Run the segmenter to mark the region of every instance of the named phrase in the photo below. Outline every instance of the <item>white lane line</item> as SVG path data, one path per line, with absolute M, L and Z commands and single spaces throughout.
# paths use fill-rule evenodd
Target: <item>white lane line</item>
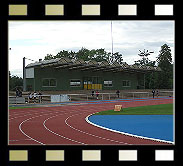
M 43 113 L 43 115 L 46 113 L 46 114 L 50 112 L 50 115 L 51 114 L 57 113 L 62 113 L 57 111 L 56 112 L 54 111 L 54 113 L 53 112 L 53 111 L 50 111 L 48 112 L 38 112 L 30 114 L 27 114 L 23 116 L 19 116 L 12 118 L 8 119 L 11 120 L 16 119 L 27 116 L 31 115 L 38 114 L 38 115 Z
M 31 137 L 22 130 L 22 125 L 26 122 L 32 119 L 43 116 L 52 114 L 54 113 L 49 113 L 47 114 L 41 115 L 32 117 L 25 120 L 20 123 L 19 128 L 19 129 L 23 135 L 24 135 L 30 139 L 40 144 L 45 145 L 45 144 Z
M 18 118 L 15 116 L 20 116 L 18 115 L 22 116 L 21 115 L 27 116 L 26 115 L 34 114 L 38 114 L 43 112 L 44 113 L 50 113 L 54 111 L 55 113 L 55 111 L 59 113 L 62 113 L 63 110 L 53 109 L 53 108 L 50 110 L 45 110 L 45 108 L 43 108 L 37 111 L 38 110 L 32 110 L 20 112 L 15 113 L 10 115 L 10 112 L 9 114 L 9 118 L 10 116 L 13 117 L 9 119 L 11 119 Z
M 25 133 L 22 129 L 22 124 L 26 122 L 31 119 L 32 119 L 34 118 L 30 118 L 25 120 L 19 125 L 19 129 L 22 133 L 23 134 L 30 139 L 42 145 L 46 145 L 45 144 L 31 137 Z
M 53 114 L 55 113 L 49 113 L 47 114 L 41 115 L 32 117 L 25 120 L 20 123 L 19 128 L 19 129 L 21 132 L 23 134 L 30 139 L 40 144 L 45 145 L 47 145 L 33 138 L 27 134 L 22 130 L 22 125 L 26 122 L 32 119 L 43 116 Z M 66 114 L 71 113 L 74 111 L 65 113 Z M 63 115 L 62 113 L 61 115 Z M 57 114 L 56 116 L 58 116 Z
M 143 139 L 152 140 L 153 141 L 162 142 L 166 143 L 173 144 L 174 142 L 163 140 L 151 138 L 147 137 L 141 136 L 136 135 L 123 132 L 118 131 L 113 129 L 107 128 L 96 124 L 90 121 L 89 122 L 89 118 L 88 120 L 89 116 L 93 115 L 93 113 L 89 115 L 85 118 L 85 119 L 88 123 L 94 126 L 107 130 L 122 134 L 129 136 L 138 138 Z
M 55 115 L 57 116 L 50 117 L 46 119 L 43 123 L 43 125 L 45 128 L 47 130 L 53 134 L 68 140 L 74 142 L 85 145 L 88 145 L 84 143 L 70 138 L 64 136 L 54 132 L 47 127 L 46 124 L 47 121 L 58 116 L 61 116 L 59 115 Z
M 71 128 L 79 132 L 83 133 L 87 135 L 91 135 L 90 136 L 105 140 L 109 141 L 123 144 L 127 144 L 130 145 L 130 144 L 123 142 L 111 139 L 103 137 L 89 133 L 75 128 L 67 123 L 67 120 L 72 117 L 77 115 L 81 115 L 79 114 L 74 114 L 76 115 L 72 115 L 68 117 L 65 121 L 65 124 Z

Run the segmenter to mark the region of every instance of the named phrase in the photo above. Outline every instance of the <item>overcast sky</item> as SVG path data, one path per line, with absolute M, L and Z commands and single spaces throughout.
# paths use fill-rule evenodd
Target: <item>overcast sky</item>
M 59 51 L 64 50 L 73 51 L 77 51 L 83 47 L 90 49 L 95 49 L 104 48 L 106 51 L 111 52 L 111 21 L 9 21 L 9 48 L 12 48 L 9 51 L 9 69 L 12 75 L 16 75 L 22 77 L 22 72 L 23 64 L 22 62 L 24 57 L 37 61 L 44 58 L 47 54 L 51 54 L 56 55 Z M 129 64 L 134 64 L 134 61 L 139 60 L 139 55 L 138 57 L 139 50 L 147 50 L 155 52 L 149 56 L 149 60 L 155 60 L 159 53 L 161 46 L 165 43 L 169 45 L 172 51 L 173 61 L 174 59 L 174 21 L 112 21 L 113 48 L 114 52 L 118 52 L 123 55 L 123 61 Z M 26 65 L 33 62 L 26 59 Z

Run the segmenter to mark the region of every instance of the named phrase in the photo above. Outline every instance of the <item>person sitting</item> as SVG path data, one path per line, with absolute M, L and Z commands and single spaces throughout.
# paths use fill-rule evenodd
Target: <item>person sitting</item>
M 33 93 L 34 103 L 36 103 L 36 99 L 37 95 L 36 91 Z
M 29 104 L 31 100 L 32 102 L 32 97 L 33 97 L 31 92 L 29 92 L 28 96 L 29 94 L 28 98 L 28 102 Z

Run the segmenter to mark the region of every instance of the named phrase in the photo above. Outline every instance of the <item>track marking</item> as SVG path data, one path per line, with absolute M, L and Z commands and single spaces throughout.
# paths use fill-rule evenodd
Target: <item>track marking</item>
M 23 134 L 27 137 L 36 142 L 42 145 L 46 145 L 45 144 L 31 137 L 24 132 L 21 127 L 22 127 L 22 124 L 31 119 L 32 119 L 34 118 L 30 118 L 25 120 L 19 125 L 19 129 L 22 133 Z
M 72 139 L 59 134 L 54 132 L 48 128 L 47 127 L 45 124 L 48 120 L 55 117 L 59 116 L 61 115 L 55 115 L 57 116 L 50 117 L 46 119 L 43 123 L 43 125 L 45 128 L 47 130 L 53 134 L 57 135 L 58 136 L 71 141 L 74 142 L 85 145 L 88 145 L 82 142 L 78 141 Z
M 52 114 L 54 113 L 48 113 L 50 114 L 46 114 L 33 117 L 27 119 L 21 122 L 19 126 L 19 129 L 23 135 L 24 135 L 30 139 L 42 145 L 47 145 L 31 137 L 25 133 L 22 129 L 22 124 L 23 124 L 28 121 L 35 118 L 47 115 Z
M 101 107 L 99 104 L 99 106 L 94 106 L 90 108 L 91 110 L 95 109 L 96 110 L 97 109 L 98 111 L 100 106 L 100 110 L 101 109 L 103 109 L 99 111 L 101 111 L 106 107 L 103 105 L 105 105 L 104 101 L 103 104 L 101 101 L 100 105 L 101 104 Z M 22 122 L 21 126 L 19 124 L 19 127 L 22 127 L 23 124 L 27 121 L 31 119 L 39 117 L 44 116 L 51 114 L 53 114 L 56 112 L 50 113 L 47 112 L 47 114 L 42 115 L 34 117 L 24 120 L 25 122 Z M 73 107 L 72 106 L 68 107 L 69 106 L 65 106 L 65 110 L 64 108 L 63 112 L 65 112 L 68 110 L 69 107 L 69 111 L 72 107 L 73 110 Z M 75 112 L 77 111 L 81 111 L 80 110 L 82 106 L 82 104 L 81 104 Z M 30 139 L 32 138 L 29 139 L 35 141 L 33 139 L 35 138 Z M 135 100 L 134 102 L 138 101 L 139 100 Z M 148 100 L 143 100 L 145 102 Z M 154 99 L 152 100 L 156 100 L 156 101 L 158 100 Z M 121 101 L 117 101 L 115 102 L 119 102 Z M 84 113 L 87 112 L 86 110 L 85 112 L 82 113 Z M 59 108 L 54 109 L 56 110 Z M 27 111 L 24 112 L 27 113 Z M 59 112 L 60 114 L 61 112 L 62 111 Z M 22 112 L 21 112 L 22 114 L 24 113 Z M 34 111 L 33 115 L 35 113 Z M 30 137 L 29 135 L 28 139 Z M 60 115 L 55 115 L 58 116 Z M 159 100 L 161 100 L 160 98 Z M 85 106 L 84 108 L 86 108 Z M 68 112 L 70 113 L 72 112 Z M 66 114 L 68 113 L 64 113 Z M 74 116 L 73 114 L 72 116 Z M 84 132 L 83 130 L 82 132 Z M 37 139 L 36 141 L 38 141 Z M 89 113 L 89 110 L 88 112 Z M 67 121 L 66 122 L 67 124 Z
M 44 113 L 49 113 L 50 112 L 50 114 L 59 113 L 62 113 L 60 112 L 55 112 L 53 113 L 53 111 L 49 111 L 49 112 L 38 112 L 34 113 L 30 114 L 32 113 L 21 116 L 19 116 L 12 118 L 8 119 L 11 120 L 16 119 L 27 116 L 36 114 L 40 114 L 43 113 L 44 116 Z
M 65 121 L 65 124 L 71 128 L 77 131 L 85 134 L 88 135 L 101 139 L 107 140 L 108 141 L 120 143 L 125 144 L 132 145 L 124 142 L 122 142 L 115 140 L 111 139 L 99 136 L 93 134 L 80 130 L 73 127 L 67 123 L 67 120 L 72 117 L 78 115 L 82 114 L 80 113 L 81 114 L 77 114 L 69 116 Z

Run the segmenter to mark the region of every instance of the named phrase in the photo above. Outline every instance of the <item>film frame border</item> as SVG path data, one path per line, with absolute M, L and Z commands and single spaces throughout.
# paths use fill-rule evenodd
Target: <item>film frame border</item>
M 13 1 L 9 0 L 6 5 L 6 15 L 4 12 L 3 15 L 7 18 L 3 18 L 2 25 L 2 31 L 6 32 L 1 39 L 1 43 L 5 42 L 5 48 L 7 47 L 8 40 L 6 36 L 7 34 L 7 21 L 14 20 L 66 20 L 126 20 L 176 20 L 175 3 L 173 0 L 168 2 L 162 1 L 162 3 L 155 1 L 146 2 L 142 2 L 142 0 L 129 1 L 114 1 L 112 7 L 109 2 L 105 3 L 104 1 L 89 1 L 91 0 L 75 2 L 67 1 L 57 1 L 34 2 L 30 0 Z M 155 154 L 157 150 L 174 150 L 174 159 L 172 163 L 178 163 L 178 159 L 177 154 L 183 152 L 179 146 L 181 141 L 177 132 L 175 134 L 175 145 L 169 146 L 154 145 L 150 146 L 145 145 L 123 146 L 103 146 L 105 145 L 97 146 L 70 146 L 72 145 L 64 146 L 17 146 L 7 145 L 7 134 L 1 138 L 1 142 L 3 150 L 0 151 L 0 156 L 5 156 L 0 158 L 0 162 L 4 160 L 7 165 L 16 165 L 14 161 L 9 161 L 9 152 L 13 150 L 27 150 L 28 154 L 28 161 L 24 162 L 18 162 L 18 165 L 23 165 L 44 164 L 48 165 L 52 163 L 52 164 L 61 164 L 56 162 L 50 163 L 46 162 L 45 155 L 45 150 L 64 150 L 65 155 L 63 163 L 66 165 L 72 164 L 70 155 L 76 162 L 81 163 L 82 161 L 81 156 L 82 150 L 101 150 L 101 161 L 95 162 L 95 164 L 101 165 L 101 163 L 106 164 L 110 162 L 113 164 L 119 164 L 123 162 L 118 160 L 119 155 L 118 152 L 120 150 L 137 150 L 138 160 L 134 163 L 135 165 L 144 163 L 153 162 L 154 166 L 160 162 L 155 161 Z M 45 16 L 44 4 L 59 4 L 64 4 L 64 16 Z M 137 4 L 137 15 L 133 16 L 119 16 L 117 13 L 117 6 L 123 4 Z M 9 4 L 27 4 L 27 16 L 11 16 L 7 14 Z M 81 11 L 81 4 L 100 4 L 100 16 L 82 16 Z M 169 16 L 163 15 L 159 16 L 155 16 L 154 12 L 155 4 L 173 4 L 173 15 Z M 175 120 L 176 126 L 179 125 L 181 112 L 180 114 L 176 112 L 177 115 Z M 3 48 L 1 44 L 1 54 L 9 55 L 6 49 Z M 8 76 L 4 73 L 2 73 L 2 66 L 1 69 L 1 75 L 5 78 Z M 7 133 L 5 126 L 3 129 L 3 133 Z M 3 117 L 8 118 L 6 113 L 3 113 Z M 2 125 L 5 123 L 3 118 L 1 118 Z M 109 161 L 109 153 L 116 155 L 111 156 Z M 142 10 L 144 6 L 148 8 L 146 10 Z M 77 152 L 74 157 L 72 154 L 73 152 Z M 7 106 L 3 106 L 2 108 L 7 109 Z M 2 59 L 1 63 L 3 62 L 4 56 Z M 167 163 L 166 161 L 160 164 Z M 7 56 L 5 60 L 8 61 Z M 8 66 L 6 66 L 7 70 L 8 72 Z M 37 157 L 39 153 L 39 160 Z M 67 8 L 70 7 L 71 9 Z M 85 161 L 82 162 L 85 163 Z

